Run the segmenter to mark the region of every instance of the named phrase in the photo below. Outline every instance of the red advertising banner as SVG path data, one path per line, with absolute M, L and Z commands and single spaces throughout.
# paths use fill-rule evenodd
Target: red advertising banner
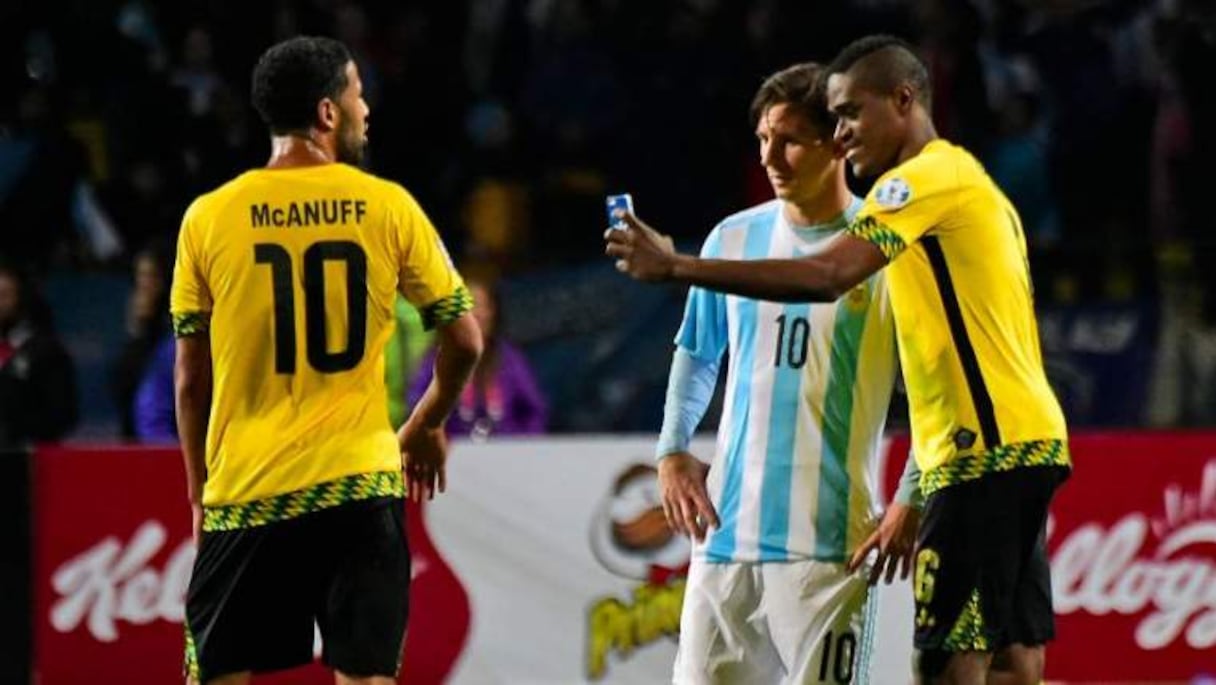
M 1048 648 L 1047 675 L 1051 680 L 1092 682 L 1189 681 L 1198 675 L 1216 675 L 1216 433 L 1133 433 L 1082 434 L 1069 440 L 1075 471 L 1055 498 L 1049 523 L 1048 540 L 1057 622 L 1057 639 Z M 892 493 L 908 449 L 907 438 L 892 441 L 885 470 L 886 491 Z
M 175 448 L 39 448 L 33 461 L 34 671 L 40 685 L 182 683 L 183 604 L 195 552 L 190 535 L 181 456 Z M 401 682 L 440 683 L 450 671 L 468 636 L 469 610 L 464 590 L 431 544 L 417 507 L 407 511 L 407 530 L 412 550 L 414 583 L 411 593 L 411 629 L 403 663 Z M 316 664 L 271 677 L 260 677 L 258 683 L 305 685 L 333 683 L 330 673 Z
M 1055 500 L 1049 532 L 1059 634 L 1048 650 L 1048 675 L 1053 682 L 1184 682 L 1216 668 L 1216 433 L 1110 433 L 1073 436 L 1071 446 L 1076 469 Z M 176 449 L 44 448 L 33 457 L 34 668 L 39 685 L 180 683 L 183 601 L 194 553 L 189 534 L 180 455 Z M 574 634 L 588 608 L 582 594 L 571 594 L 573 604 L 549 607 L 560 595 L 528 596 L 502 576 L 520 573 L 559 582 L 554 563 L 594 574 L 598 567 L 585 557 L 584 517 L 598 504 L 570 500 L 569 492 L 600 492 L 606 475 L 592 475 L 556 494 L 548 484 L 538 485 L 528 508 L 513 500 L 532 478 L 504 488 L 501 475 L 482 484 L 477 458 L 503 457 L 501 446 L 488 446 L 485 454 L 463 454 L 461 486 L 434 510 L 408 509 L 407 528 L 414 560 L 410 632 L 405 651 L 402 682 L 443 683 L 460 660 L 456 682 L 481 682 L 509 666 L 525 674 L 547 659 L 579 671 L 581 637 L 528 644 L 527 656 L 515 633 L 518 621 L 550 622 L 574 616 Z M 570 445 L 558 442 L 516 448 L 532 462 L 553 457 L 573 481 L 595 468 L 570 466 Z M 326 671 L 314 665 L 256 682 L 307 685 L 333 682 Z M 895 439 L 884 470 L 890 492 L 902 467 L 908 440 Z M 488 493 L 498 493 L 506 521 L 483 521 Z M 578 520 L 568 536 L 549 523 L 556 515 Z M 470 643 L 471 603 L 469 587 L 482 620 Z M 464 584 L 453 573 L 444 556 L 459 562 Z M 428 532 L 424 512 L 440 523 Z M 542 463 L 536 471 L 551 474 L 556 467 Z M 432 543 L 431 534 L 441 543 L 442 556 Z M 611 475 L 619 464 L 599 468 Z
M 183 599 L 193 557 L 180 454 L 175 450 L 91 450 L 50 448 L 39 450 L 33 461 L 34 671 L 38 680 L 46 684 L 84 682 L 102 674 L 109 681 L 177 682 L 182 679 Z

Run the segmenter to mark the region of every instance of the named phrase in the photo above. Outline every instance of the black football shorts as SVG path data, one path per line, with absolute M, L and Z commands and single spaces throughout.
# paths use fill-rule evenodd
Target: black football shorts
M 329 667 L 351 676 L 395 676 L 399 670 L 408 613 L 410 562 L 404 526 L 404 504 L 401 498 L 378 498 L 344 504 L 252 528 L 203 533 L 187 594 L 186 609 L 187 646 L 186 672 L 203 682 L 229 673 L 273 671 L 306 664 L 314 659 L 314 624 L 319 627 L 323 645 L 322 660 Z
M 915 645 L 917 649 L 950 652 L 978 651 L 993 652 L 1011 644 L 1040 645 L 1055 637 L 1049 568 L 1045 543 L 1045 527 L 1049 505 L 1057 488 L 1068 476 L 1068 468 L 1056 466 L 1035 466 L 987 474 L 979 478 L 946 487 L 928 496 L 921 523 L 914 575 L 915 618 Z

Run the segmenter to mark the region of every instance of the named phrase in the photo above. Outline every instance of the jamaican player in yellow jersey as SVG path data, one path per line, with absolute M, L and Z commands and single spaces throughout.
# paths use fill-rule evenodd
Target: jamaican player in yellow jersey
M 895 319 L 901 364 L 909 399 L 915 457 L 921 469 L 925 503 L 915 567 L 916 622 L 919 674 L 924 682 L 963 683 L 1001 682 L 1038 683 L 1042 675 L 1045 643 L 1055 635 L 1044 532 L 1049 500 L 1070 469 L 1064 418 L 1043 371 L 1024 236 L 1017 211 L 970 153 L 937 137 L 931 119 L 929 72 L 912 51 L 898 39 L 876 36 L 854 41 L 828 67 L 828 107 L 837 118 L 835 140 L 859 177 L 879 177 L 847 231 L 818 254 L 795 260 L 735 261 L 700 259 L 674 253 L 662 236 L 627 214 L 628 230 L 607 231 L 607 253 L 618 258 L 618 268 L 641 280 L 672 280 L 758 299 L 784 301 L 831 301 L 885 266 Z M 870 546 L 884 553 L 891 541 L 882 535 Z M 861 548 L 852 563 L 860 565 L 870 548 Z
M 324 38 L 294 38 L 268 49 L 253 71 L 253 102 L 271 131 L 272 157 L 265 168 L 249 171 L 195 200 L 186 213 L 179 236 L 170 302 L 177 341 L 176 381 L 177 413 L 198 550 L 186 599 L 187 674 L 193 683 L 246 683 L 251 673 L 292 667 L 312 660 L 314 622 L 321 630 L 324 660 L 340 683 L 395 684 L 406 627 L 410 565 L 402 520 L 405 491 L 416 499 L 444 489 L 446 448 L 443 426 L 481 352 L 481 335 L 470 313 L 471 298 L 426 215 L 404 188 L 356 169 L 366 144 L 368 112 L 356 67 L 344 45 Z M 393 329 L 394 300 L 399 292 L 418 308 L 427 327 L 437 328 L 438 352 L 433 383 L 398 432 L 389 424 L 384 376 L 384 349 Z

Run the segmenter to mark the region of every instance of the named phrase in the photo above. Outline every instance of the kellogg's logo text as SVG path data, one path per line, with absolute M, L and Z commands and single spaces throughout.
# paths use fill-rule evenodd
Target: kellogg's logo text
M 181 624 L 184 618 L 184 600 L 196 549 L 190 540 L 183 541 L 172 554 L 162 570 L 148 564 L 163 548 L 167 540 L 166 528 L 158 521 L 147 521 L 140 526 L 127 544 L 114 537 L 107 537 L 65 562 L 51 574 L 51 583 L 57 595 L 50 612 L 50 624 L 60 633 L 71 633 L 83 623 L 91 635 L 100 642 L 115 642 L 119 637 L 119 623 L 124 622 L 143 626 L 158 619 Z
M 1191 649 L 1202 650 L 1216 646 L 1216 458 L 1205 465 L 1199 489 L 1190 493 L 1174 483 L 1165 489 L 1163 514 L 1151 516 L 1143 512 L 1130 512 L 1108 528 L 1091 522 L 1076 527 L 1067 533 L 1052 557 L 1055 608 L 1058 614 L 1065 615 L 1081 612 L 1101 616 L 1113 614 L 1138 617 L 1133 637 L 1136 646 L 1146 650 L 1160 650 L 1181 641 Z

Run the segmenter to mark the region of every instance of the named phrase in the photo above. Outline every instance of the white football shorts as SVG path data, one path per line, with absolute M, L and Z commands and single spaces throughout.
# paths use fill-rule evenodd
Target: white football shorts
M 751 563 L 712 563 L 696 558 L 691 561 L 681 615 L 679 643 L 672 680 L 678 685 L 783 685 L 867 683 L 877 593 L 870 593 L 863 570 L 849 574 L 843 564 L 808 561 Z

